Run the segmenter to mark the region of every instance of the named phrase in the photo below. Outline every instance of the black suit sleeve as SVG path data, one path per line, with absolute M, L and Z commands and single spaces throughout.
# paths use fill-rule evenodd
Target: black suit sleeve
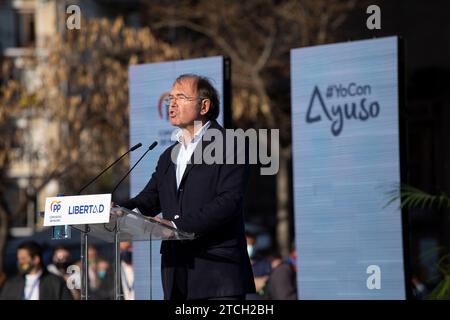
M 140 212 L 144 215 L 151 216 L 155 216 L 161 212 L 161 208 L 159 198 L 158 185 L 158 181 L 159 173 L 158 168 L 162 168 L 163 158 L 163 154 L 159 160 L 156 168 L 150 180 L 142 191 L 135 197 L 125 201 L 119 201 L 117 205 L 130 209 L 138 208 Z
M 217 184 L 216 197 L 199 209 L 198 210 L 184 211 L 179 219 L 175 221 L 177 228 L 187 232 L 192 232 L 199 236 L 207 234 L 213 231 L 234 219 L 242 212 L 242 207 L 248 174 L 248 165 L 226 164 L 220 165 L 219 179 Z
M 23 292 L 25 284 L 25 280 L 22 278 L 18 277 L 14 277 L 14 278 L 7 280 L 3 287 L 4 288 L 0 288 L 0 300 L 21 300 L 23 296 Z

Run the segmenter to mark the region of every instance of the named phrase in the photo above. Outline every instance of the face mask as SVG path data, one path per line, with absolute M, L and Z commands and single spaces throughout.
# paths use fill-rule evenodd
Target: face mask
M 121 260 L 128 264 L 131 264 L 132 262 L 132 252 L 127 250 L 126 251 L 122 251 L 120 254 L 120 256 Z
M 253 246 L 251 245 L 247 245 L 247 251 L 250 258 L 252 257 L 253 253 L 254 249 L 253 251 Z
M 64 270 L 65 273 L 68 267 L 69 267 L 70 263 L 66 262 L 56 262 L 55 264 L 56 268 L 60 270 Z
M 33 265 L 29 263 L 24 263 L 22 264 L 18 264 L 18 269 L 20 274 L 25 275 L 29 273 L 33 268 Z
M 104 279 L 106 272 L 107 271 L 98 271 L 97 274 L 100 279 Z

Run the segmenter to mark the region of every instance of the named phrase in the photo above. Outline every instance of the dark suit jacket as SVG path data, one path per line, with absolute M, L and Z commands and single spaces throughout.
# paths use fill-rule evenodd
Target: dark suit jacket
M 192 163 L 187 166 L 177 191 L 175 165 L 171 160 L 171 152 L 173 148 L 179 148 L 180 144 L 176 143 L 164 151 L 160 157 L 155 171 L 145 188 L 135 197 L 119 204 L 130 209 L 137 208 L 145 215 L 154 216 L 162 212 L 163 218 L 174 221 L 178 229 L 196 234 L 199 238 L 189 241 L 163 241 L 161 247 L 162 259 L 161 272 L 165 299 L 170 299 L 173 287 L 175 268 L 181 267 L 187 269 L 187 299 L 199 299 L 224 296 L 241 295 L 255 291 L 252 269 L 246 248 L 246 242 L 244 230 L 243 201 L 249 171 L 248 165 L 240 164 L 220 164 Z M 203 150 L 210 144 L 204 136 L 197 146 L 194 154 Z M 214 120 L 207 131 L 213 129 L 220 130 L 225 145 L 224 129 Z M 228 155 L 223 151 L 223 160 Z
M 39 288 L 39 300 L 73 300 L 72 295 L 67 287 L 65 282 L 62 278 L 48 272 L 44 270 L 44 271 L 40 279 Z M 0 294 L 0 300 L 24 300 L 25 277 L 20 275 L 12 278 L 6 282 Z
M 269 300 L 296 300 L 297 298 L 296 274 L 292 268 L 288 263 L 284 261 L 281 264 L 271 271 L 266 286 L 266 298 Z

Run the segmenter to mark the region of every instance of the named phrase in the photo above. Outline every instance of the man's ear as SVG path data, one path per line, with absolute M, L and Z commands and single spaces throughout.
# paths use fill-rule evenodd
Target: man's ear
M 200 114 L 203 116 L 205 116 L 208 112 L 210 108 L 211 101 L 208 99 L 203 99 L 201 102 Z

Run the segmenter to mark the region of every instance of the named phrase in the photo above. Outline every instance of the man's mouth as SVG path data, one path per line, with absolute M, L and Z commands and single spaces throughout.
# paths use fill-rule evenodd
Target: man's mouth
M 169 114 L 170 119 L 171 118 L 175 118 L 177 116 L 177 112 L 175 111 L 170 111 Z

